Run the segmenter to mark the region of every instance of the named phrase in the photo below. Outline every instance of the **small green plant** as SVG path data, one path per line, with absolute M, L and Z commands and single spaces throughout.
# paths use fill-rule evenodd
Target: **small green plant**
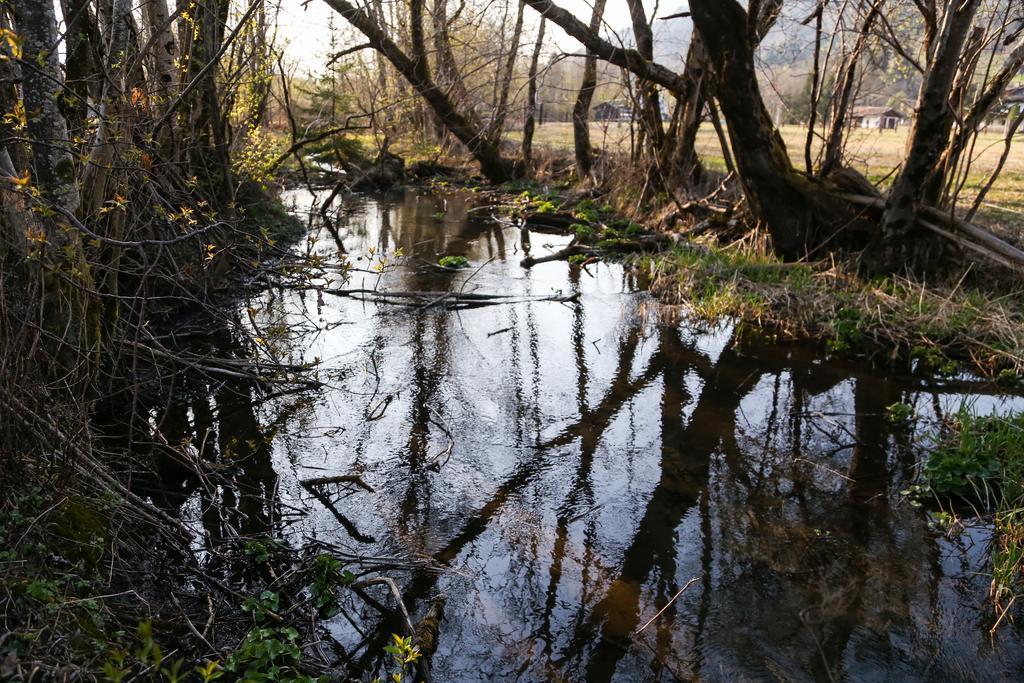
M 438 263 L 441 267 L 455 269 L 465 268 L 469 266 L 469 261 L 465 256 L 449 255 L 441 258 Z
M 898 427 L 906 427 L 912 422 L 915 416 L 915 411 L 913 406 L 905 403 L 894 403 L 886 407 L 886 420 L 891 426 Z
M 444 220 L 446 216 L 446 212 L 442 211 L 438 211 L 434 213 L 433 212 L 432 216 L 434 220 L 439 222 Z
M 316 557 L 313 563 L 313 581 L 310 587 L 310 592 L 316 606 L 322 618 L 327 618 L 337 613 L 338 589 L 351 584 L 355 579 L 355 575 L 344 569 L 342 562 L 333 556 L 326 554 L 321 554 Z
M 836 318 L 832 324 L 833 336 L 827 343 L 828 349 L 835 353 L 850 353 L 855 349 L 857 344 L 863 340 L 863 334 L 860 329 L 861 319 L 860 313 L 857 309 L 849 308 L 843 308 L 838 311 Z
M 938 446 L 925 463 L 924 470 L 925 479 L 932 492 L 966 498 L 988 510 L 993 510 L 995 538 L 992 549 L 992 580 L 990 595 L 999 613 L 1004 615 L 1021 592 L 1024 582 L 1024 414 L 979 416 L 972 414 L 966 404 L 949 423 L 940 437 Z
M 936 511 L 929 514 L 928 523 L 930 527 L 950 536 L 954 535 L 963 529 L 963 525 L 955 515 L 949 512 L 941 511 Z
M 312 683 L 314 679 L 301 673 L 297 668 L 301 661 L 301 650 L 298 643 L 299 635 L 295 628 L 254 628 L 247 635 L 241 646 L 228 657 L 224 665 L 224 670 L 235 675 L 240 680 L 257 683 L 265 681 L 288 681 L 294 683 Z
M 393 634 L 393 644 L 385 647 L 384 651 L 390 655 L 397 670 L 390 672 L 389 679 L 395 683 L 402 683 L 411 672 L 417 661 L 421 658 L 421 653 L 417 647 L 413 645 L 411 636 L 403 637 Z M 382 683 L 382 679 L 376 678 L 373 683 Z
M 58 586 L 55 581 L 47 579 L 35 579 L 28 583 L 25 588 L 25 594 L 34 599 L 44 603 L 52 603 L 56 598 L 58 590 Z
M 593 223 L 598 222 L 600 218 L 598 209 L 592 200 L 582 200 L 577 204 L 573 213 L 574 217 L 582 222 Z
M 594 229 L 591 225 L 583 223 L 574 223 L 569 226 L 569 228 L 576 236 L 579 240 L 590 240 L 595 237 L 595 233 Z
M 272 591 L 265 590 L 257 597 L 251 597 L 242 602 L 242 610 L 251 613 L 256 622 L 261 622 L 266 620 L 269 615 L 278 611 L 280 606 L 280 598 L 278 594 Z
M 957 415 L 949 421 L 939 439 L 939 444 L 926 461 L 924 468 L 925 479 L 932 490 L 937 493 L 976 499 L 987 499 L 994 489 L 1000 489 L 1004 496 L 1024 492 L 1024 416 L 1009 418 L 998 416 L 978 416 L 971 414 L 968 406 L 964 406 Z
M 947 357 L 939 348 L 932 346 L 925 346 L 919 345 L 911 348 L 911 358 L 917 360 L 920 364 L 922 368 L 931 370 L 942 376 L 952 376 L 957 374 L 960 369 L 957 363 L 953 360 Z
M 131 669 L 126 665 L 127 653 L 122 650 L 113 650 L 107 655 L 107 660 L 102 667 L 102 671 L 104 675 L 104 679 L 110 683 L 120 683 L 131 673 Z
M 284 542 L 279 539 L 269 539 L 264 541 L 258 540 L 250 540 L 245 543 L 243 551 L 245 555 L 253 561 L 259 564 L 267 564 L 283 546 Z
M 589 257 L 585 254 L 573 254 L 568 257 L 568 263 L 573 266 L 580 266 L 586 262 Z
M 219 661 L 215 660 L 205 660 L 204 663 L 195 667 L 194 671 L 204 683 L 208 683 L 222 677 L 224 673 Z
M 1002 386 L 1013 388 L 1017 388 L 1024 387 L 1024 375 L 1019 374 L 1017 371 L 1010 369 L 1003 369 L 997 377 L 997 382 Z
M 548 200 L 533 200 L 533 211 L 538 214 L 554 213 L 557 209 L 554 203 Z
M 998 463 L 987 454 L 956 448 L 947 447 L 934 452 L 926 461 L 924 472 L 930 488 L 937 493 L 968 497 L 979 497 L 987 482 L 998 474 Z

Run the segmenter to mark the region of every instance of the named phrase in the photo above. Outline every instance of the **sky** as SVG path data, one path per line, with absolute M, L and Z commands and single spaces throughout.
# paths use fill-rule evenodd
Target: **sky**
M 278 0 L 280 5 L 279 38 L 287 43 L 286 57 L 298 66 L 300 71 L 307 69 L 314 72 L 323 64 L 324 58 L 330 51 L 330 37 L 329 24 L 333 14 L 335 26 L 342 30 L 345 35 L 352 35 L 352 29 L 322 0 L 311 0 L 307 3 L 302 0 Z M 608 0 L 605 15 L 605 24 L 618 30 L 630 24 L 628 7 L 625 0 Z M 578 43 L 568 37 L 559 29 L 549 23 L 547 30 L 553 44 L 562 51 L 573 52 L 578 51 Z M 586 22 L 591 14 L 591 0 L 559 0 L 558 4 Z M 684 3 L 680 0 L 671 0 L 661 3 L 660 15 L 669 14 Z M 528 21 L 536 22 L 537 13 L 527 7 Z M 649 15 L 657 3 L 651 0 L 645 0 Z M 349 39 L 349 43 L 362 42 Z

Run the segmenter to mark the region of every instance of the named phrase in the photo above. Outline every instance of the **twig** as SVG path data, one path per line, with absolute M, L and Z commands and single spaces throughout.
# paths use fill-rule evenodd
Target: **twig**
M 660 610 L 647 622 L 633 633 L 631 637 L 637 636 L 656 620 L 694 583 L 698 581 L 697 576 L 689 580 L 668 602 L 664 607 Z

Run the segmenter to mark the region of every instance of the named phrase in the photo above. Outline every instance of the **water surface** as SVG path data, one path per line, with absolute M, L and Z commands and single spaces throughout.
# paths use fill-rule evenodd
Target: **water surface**
M 471 194 L 410 192 L 349 200 L 333 231 L 320 226 L 309 235 L 314 252 L 337 264 L 339 241 L 357 266 L 368 268 L 383 254 L 392 255 L 384 274 L 356 272 L 347 286 L 388 290 L 580 295 L 577 303 L 525 302 L 461 310 L 389 305 L 273 288 L 252 309 L 258 326 L 288 330 L 285 346 L 296 360 L 320 359 L 329 385 L 309 399 L 286 396 L 259 402 L 245 381 L 212 386 L 208 396 L 183 402 L 160 417 L 166 428 L 240 464 L 237 491 L 221 491 L 222 511 L 214 512 L 200 487 L 167 478 L 168 499 L 214 543 L 231 533 L 276 533 L 299 545 L 319 539 L 366 556 L 425 557 L 448 568 L 439 574 L 396 572 L 415 620 L 442 594 L 448 598 L 432 669 L 435 681 L 908 680 L 1017 680 L 1024 666 L 1021 630 L 1012 624 L 989 636 L 993 618 L 986 600 L 990 529 L 981 522 L 950 538 L 901 493 L 915 481 L 920 456 L 911 437 L 934 429 L 935 419 L 970 399 L 980 412 L 1020 409 L 1021 401 L 967 381 L 935 381 L 878 370 L 861 361 L 828 360 L 815 350 L 773 341 L 726 325 L 707 330 L 655 305 L 643 291 L 643 277 L 618 265 L 594 264 L 583 270 L 558 261 L 523 270 L 518 262 L 528 252 L 539 256 L 566 243 L 566 238 L 526 232 L 489 219 Z M 380 653 L 381 639 L 357 631 L 377 622 L 377 613 L 353 599 L 328 627 L 353 656 L 367 663 Z M 913 430 L 893 430 L 883 417 L 888 404 L 913 403 L 920 417 Z M 358 473 L 376 492 L 353 486 L 303 488 L 300 479 Z M 442 255 L 464 255 L 472 268 L 450 273 L 432 266 Z M 299 215 L 310 206 L 308 193 L 293 194 Z

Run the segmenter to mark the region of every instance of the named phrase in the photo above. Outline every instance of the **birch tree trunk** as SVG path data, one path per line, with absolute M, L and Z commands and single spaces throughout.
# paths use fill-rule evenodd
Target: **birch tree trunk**
M 177 42 L 171 28 L 166 0 L 144 0 L 142 10 L 148 36 L 155 41 L 153 47 L 152 56 L 155 78 L 151 89 L 152 93 L 162 98 L 167 97 L 177 78 L 177 70 L 174 65 L 177 57 Z
M 56 215 L 30 219 L 45 232 L 45 241 L 29 248 L 38 248 L 40 268 L 35 271 L 40 279 L 42 295 L 37 325 L 48 332 L 46 338 L 52 360 L 49 370 L 52 375 L 71 386 L 88 387 L 92 379 L 99 340 L 98 312 L 89 293 L 94 287 L 84 255 L 80 235 L 69 223 L 80 202 L 74 164 L 70 152 L 66 122 L 58 107 L 58 99 L 62 94 L 62 76 L 56 47 L 59 42 L 53 2 L 49 0 L 15 0 L 13 4 L 15 29 L 21 38 L 23 52 L 22 89 L 32 156 L 30 166 L 33 185 L 40 191 L 42 201 L 56 210 Z
M 69 211 L 74 211 L 78 208 L 80 200 L 68 136 L 67 124 L 58 106 L 58 101 L 62 94 L 62 74 L 59 61 L 57 28 L 53 3 L 49 0 L 14 0 L 13 5 L 16 30 L 21 37 L 23 54 L 22 79 L 24 104 L 27 115 L 27 137 L 31 140 L 33 181 L 48 200 Z

